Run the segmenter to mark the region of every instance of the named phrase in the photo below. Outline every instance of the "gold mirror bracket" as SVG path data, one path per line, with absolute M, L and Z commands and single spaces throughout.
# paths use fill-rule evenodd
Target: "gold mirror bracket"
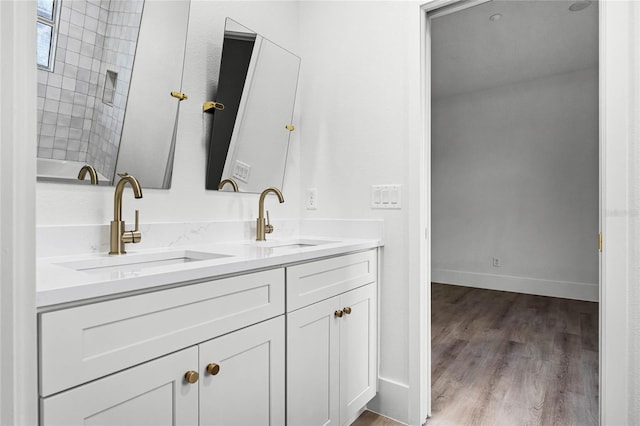
M 295 130 L 295 126 L 290 124 L 286 125 L 285 124 L 285 128 L 290 131 L 290 132 Z
M 170 93 L 172 97 L 179 99 L 180 101 L 189 99 L 187 98 L 189 97 L 185 94 L 181 92 L 177 91 L 173 91 Z
M 209 112 L 209 111 L 213 112 L 213 110 L 217 110 L 221 111 L 225 108 L 224 104 L 218 102 L 212 101 L 208 101 L 203 104 L 203 112 Z

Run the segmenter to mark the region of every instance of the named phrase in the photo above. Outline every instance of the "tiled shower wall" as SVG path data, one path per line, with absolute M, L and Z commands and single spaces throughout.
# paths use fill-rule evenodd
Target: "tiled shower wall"
M 107 177 L 111 179 L 116 161 L 135 50 L 144 0 L 61 0 L 57 47 L 53 72 L 38 69 L 38 124 L 39 128 L 38 157 L 87 162 Z M 116 91 L 111 104 L 103 103 L 103 94 L 107 70 L 117 73 Z

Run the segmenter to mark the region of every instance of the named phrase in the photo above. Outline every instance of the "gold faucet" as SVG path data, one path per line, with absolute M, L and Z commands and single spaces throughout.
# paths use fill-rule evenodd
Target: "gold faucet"
M 122 219 L 122 196 L 125 185 L 129 183 L 133 190 L 135 198 L 142 198 L 142 191 L 139 182 L 134 176 L 125 173 L 123 174 L 118 174 L 121 178 L 115 188 L 114 205 L 114 219 L 111 223 L 110 248 L 109 255 L 116 255 L 125 254 L 125 243 L 137 243 L 141 241 L 141 233 L 139 229 L 139 212 L 135 209 L 135 229 L 132 231 L 125 231 L 125 223 Z
M 259 215 L 257 219 L 257 234 L 256 241 L 265 241 L 266 239 L 265 234 L 273 232 L 274 227 L 269 222 L 269 214 L 267 210 L 267 219 L 265 222 L 264 211 L 264 205 L 265 197 L 271 192 L 277 195 L 280 203 L 284 203 L 284 198 L 280 190 L 274 187 L 269 187 L 262 192 L 259 199 Z
M 76 179 L 83 180 L 85 179 L 87 172 L 90 176 L 90 180 L 91 184 L 97 185 L 98 183 L 98 176 L 96 171 L 94 167 L 90 165 L 84 165 L 80 170 Z
M 239 189 L 237 184 L 234 179 L 229 178 L 221 181 L 218 186 L 218 190 L 222 190 L 225 185 L 225 184 L 229 184 L 232 186 L 233 190 L 233 192 L 239 192 Z

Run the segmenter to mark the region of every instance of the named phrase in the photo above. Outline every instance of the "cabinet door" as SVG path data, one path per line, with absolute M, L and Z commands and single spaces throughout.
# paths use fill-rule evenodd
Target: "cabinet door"
M 337 425 L 339 421 L 339 319 L 333 315 L 339 307 L 339 297 L 334 297 L 287 314 L 287 425 L 295 426 Z
M 191 347 L 61 393 L 56 395 L 41 399 L 41 424 L 46 426 L 51 425 L 111 425 L 115 426 L 198 425 L 198 385 L 186 383 L 185 373 L 190 370 L 197 371 L 198 355 L 196 347 Z
M 340 320 L 340 412 L 341 424 L 349 424 L 355 420 L 360 409 L 375 396 L 377 384 L 377 297 L 375 284 L 371 284 L 348 292 L 340 296 L 340 309 L 345 313 Z
M 212 340 L 199 345 L 200 373 L 200 425 L 240 426 L 285 425 L 285 324 L 283 315 Z M 207 371 L 208 364 L 216 364 L 220 370 L 212 374 Z

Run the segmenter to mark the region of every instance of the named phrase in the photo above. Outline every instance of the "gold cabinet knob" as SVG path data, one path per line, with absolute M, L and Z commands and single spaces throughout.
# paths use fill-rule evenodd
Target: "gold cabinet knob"
M 197 382 L 199 378 L 199 374 L 195 371 L 189 371 L 185 373 L 185 379 L 188 383 L 193 384 Z
M 336 317 L 341 318 L 343 315 L 343 311 L 341 310 L 336 310 L 334 314 Z
M 351 314 L 352 310 L 351 307 L 346 307 L 344 308 L 343 309 L 344 313 L 348 315 Z
M 220 370 L 220 366 L 218 364 L 214 363 L 211 363 L 207 365 L 206 370 L 210 375 L 216 375 L 218 374 Z

